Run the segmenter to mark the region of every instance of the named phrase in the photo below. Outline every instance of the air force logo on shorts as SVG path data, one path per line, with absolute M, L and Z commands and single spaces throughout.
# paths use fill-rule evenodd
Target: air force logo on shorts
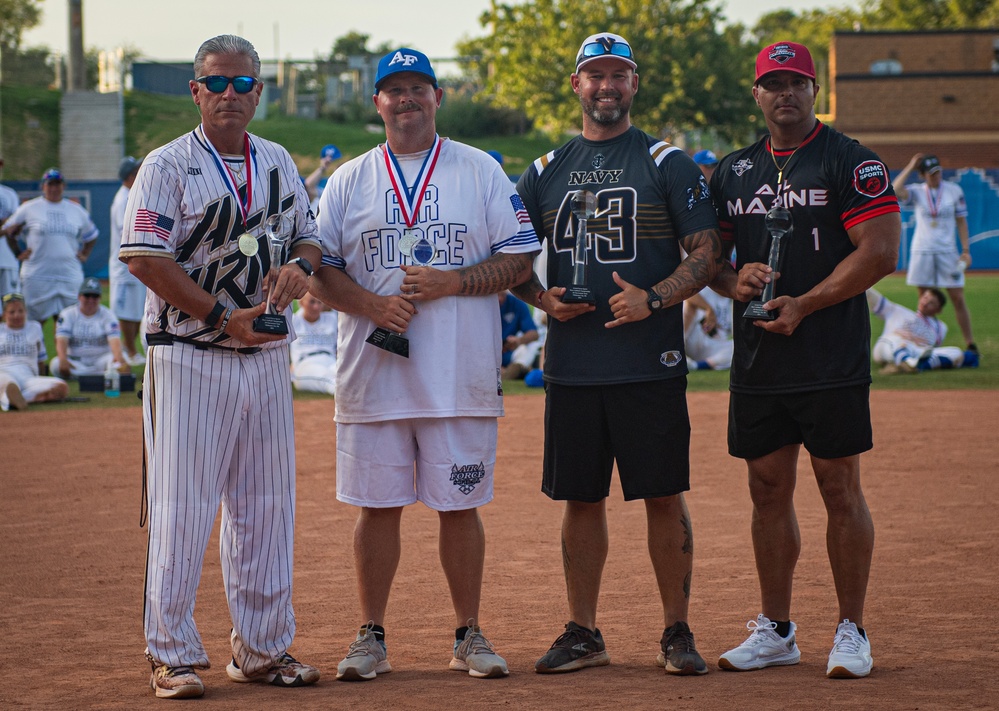
M 453 464 L 450 476 L 451 483 L 457 487 L 460 492 L 466 495 L 470 494 L 475 488 L 485 477 L 485 468 L 484 463 L 462 465 L 460 468 L 457 464 Z

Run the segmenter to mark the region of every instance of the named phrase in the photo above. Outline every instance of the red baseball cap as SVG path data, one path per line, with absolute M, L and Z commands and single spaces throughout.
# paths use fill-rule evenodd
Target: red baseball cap
M 756 61 L 756 83 L 765 75 L 774 71 L 788 71 L 800 74 L 815 80 L 815 70 L 813 61 L 809 51 L 804 45 L 791 42 L 778 42 L 763 49 L 758 55 Z

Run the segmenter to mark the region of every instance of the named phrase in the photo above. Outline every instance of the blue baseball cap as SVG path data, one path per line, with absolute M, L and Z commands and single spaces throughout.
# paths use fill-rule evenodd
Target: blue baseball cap
M 379 62 L 375 80 L 375 92 L 378 93 L 381 83 L 392 74 L 403 72 L 414 72 L 422 75 L 430 81 L 435 89 L 438 87 L 436 76 L 427 56 L 419 51 L 403 47 L 386 54 Z
M 41 179 L 42 184 L 52 181 L 64 182 L 64 178 L 58 168 L 53 167 L 46 170 Z
M 341 151 L 335 144 L 328 144 L 321 149 L 320 154 L 320 158 L 327 158 L 331 160 L 335 160 L 341 157 Z
M 504 165 L 504 160 L 502 155 L 499 151 L 493 150 L 487 150 L 487 154 L 494 158 L 501 166 Z
M 711 150 L 705 149 L 693 154 L 692 158 L 695 163 L 699 165 L 709 166 L 717 164 L 719 162 L 717 156 Z

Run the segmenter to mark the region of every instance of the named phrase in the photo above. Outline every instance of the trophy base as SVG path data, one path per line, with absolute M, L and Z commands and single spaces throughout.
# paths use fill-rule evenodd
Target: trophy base
M 771 321 L 776 319 L 778 315 L 777 311 L 769 311 L 763 308 L 763 301 L 751 301 L 743 314 L 743 318 L 755 320 L 760 320 Z
M 596 301 L 592 291 L 588 286 L 582 285 L 570 285 L 566 290 L 561 299 L 562 303 L 576 303 L 595 304 Z
M 254 318 L 252 325 L 252 331 L 259 333 L 265 333 L 275 335 L 287 335 L 289 332 L 287 320 L 283 315 L 266 313 Z
M 366 340 L 366 342 L 394 354 L 407 358 L 409 357 L 409 343 L 408 339 L 401 335 L 394 333 L 382 328 L 376 328 Z

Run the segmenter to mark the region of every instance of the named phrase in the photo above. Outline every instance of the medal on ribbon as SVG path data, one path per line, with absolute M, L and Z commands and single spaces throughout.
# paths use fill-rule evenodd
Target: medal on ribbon
M 435 135 L 434 142 L 422 164 L 413 185 L 409 187 L 397 159 L 387 144 L 383 145 L 383 153 L 387 171 L 406 227 L 399 242 L 399 250 L 419 264 L 426 265 L 433 263 L 436 253 L 435 245 L 421 232 L 414 228 L 424 196 L 429 185 L 441 151 L 442 143 L 439 135 Z

